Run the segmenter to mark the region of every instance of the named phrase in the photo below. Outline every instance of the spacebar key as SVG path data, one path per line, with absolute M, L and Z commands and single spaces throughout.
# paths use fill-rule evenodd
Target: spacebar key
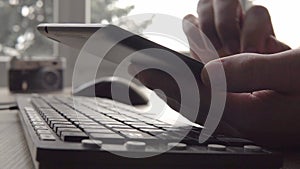
M 125 142 L 125 138 L 122 136 L 118 134 L 111 134 L 95 133 L 91 133 L 90 135 L 93 139 L 100 140 L 104 142 L 115 144 L 116 143 L 123 143 Z
M 61 134 L 61 138 L 63 141 L 72 142 L 81 142 L 81 140 L 90 138 L 84 133 L 82 132 L 62 132 Z

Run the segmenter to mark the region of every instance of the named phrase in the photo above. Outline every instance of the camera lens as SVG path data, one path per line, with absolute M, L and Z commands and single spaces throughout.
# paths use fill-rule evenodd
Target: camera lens
M 42 84 L 45 89 L 57 89 L 59 86 L 61 82 L 60 83 L 61 79 L 60 74 L 58 71 L 50 69 L 43 69 L 41 73 L 42 80 Z
M 44 75 L 44 81 L 48 84 L 52 86 L 56 84 L 58 79 L 58 78 L 55 72 L 46 72 Z

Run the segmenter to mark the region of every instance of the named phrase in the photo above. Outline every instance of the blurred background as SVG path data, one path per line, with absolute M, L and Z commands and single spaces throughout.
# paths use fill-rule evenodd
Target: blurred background
M 106 0 L 55 0 L 51 1 L 47 0 L 1 0 L 0 5 L 0 86 L 7 86 L 7 63 L 12 56 L 21 57 L 62 57 L 66 58 L 67 62 L 64 81 L 66 86 L 71 86 L 73 68 L 79 51 L 56 43 L 45 38 L 36 31 L 36 25 L 45 22 L 54 22 L 93 23 L 110 23 L 123 16 L 147 13 L 156 13 L 165 14 L 177 17 L 181 19 L 187 14 L 191 13 L 196 15 L 197 0 L 182 1 L 166 0 Z M 262 5 L 268 8 L 271 14 L 277 38 L 291 46 L 292 48 L 296 48 L 300 46 L 300 23 L 296 22 L 296 18 L 300 13 L 300 1 L 290 0 L 241 0 L 244 10 L 254 5 Z M 131 31 L 139 32 L 146 31 L 149 26 L 155 21 L 155 16 L 139 23 L 134 23 L 127 21 L 119 24 L 127 24 Z M 169 42 L 169 40 L 155 37 L 151 39 L 161 44 L 165 45 L 181 52 L 188 52 L 188 47 Z M 107 67 L 107 72 L 100 72 L 100 76 L 109 76 L 111 67 L 108 63 L 103 65 Z M 86 66 L 81 68 L 83 74 L 88 72 L 88 62 Z

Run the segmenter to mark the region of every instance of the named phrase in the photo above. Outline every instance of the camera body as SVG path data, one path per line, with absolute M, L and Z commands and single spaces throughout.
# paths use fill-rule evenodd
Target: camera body
M 65 60 L 62 58 L 37 58 L 23 59 L 13 58 L 10 63 L 9 72 L 9 88 L 11 92 L 16 93 L 29 93 L 36 92 L 34 93 L 46 92 L 59 91 L 63 89 L 63 72 L 65 65 Z

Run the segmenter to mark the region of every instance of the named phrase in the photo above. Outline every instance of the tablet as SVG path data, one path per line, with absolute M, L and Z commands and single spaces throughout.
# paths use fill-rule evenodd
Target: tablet
M 198 76 L 202 69 L 204 65 L 200 62 L 194 59 L 149 40 L 138 35 L 123 29 L 117 26 L 108 24 L 109 25 L 97 24 L 74 24 L 58 23 L 60 24 L 52 23 L 46 23 L 38 25 L 37 29 L 44 35 L 49 38 L 58 42 L 66 45 L 80 50 L 83 48 L 89 52 L 96 55 L 101 51 L 106 52 L 105 60 L 118 64 L 128 56 L 133 53 L 139 51 L 147 51 L 144 57 L 135 58 L 132 62 L 137 62 L 140 64 L 159 64 L 162 66 L 167 67 L 174 68 L 178 69 L 178 65 L 173 65 L 175 64 L 175 60 L 179 58 L 181 60 L 188 66 L 193 73 Z M 148 50 L 146 49 L 156 49 L 155 52 Z M 90 47 L 86 47 L 88 41 Z M 165 51 L 161 53 L 156 51 Z M 108 48 L 109 46 L 109 52 L 107 48 Z M 95 46 L 94 48 L 91 46 Z M 177 57 L 176 59 L 173 57 Z

